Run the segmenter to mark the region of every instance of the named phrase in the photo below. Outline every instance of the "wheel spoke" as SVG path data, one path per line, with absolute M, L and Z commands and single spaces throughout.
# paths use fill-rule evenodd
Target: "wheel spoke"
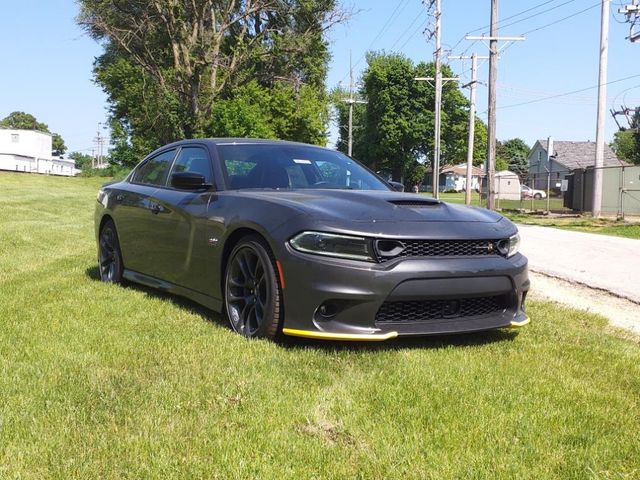
M 237 295 L 230 291 L 229 291 L 227 295 L 227 300 L 233 303 L 235 303 L 241 301 L 246 301 L 246 297 L 243 295 Z
M 238 255 L 238 265 L 246 283 L 248 284 L 252 278 L 250 269 L 247 260 L 246 255 L 243 251 L 242 255 Z
M 229 281 L 229 285 L 230 285 L 235 288 L 243 288 L 247 287 L 247 284 L 245 280 L 245 282 L 241 282 L 232 276 L 230 276 Z

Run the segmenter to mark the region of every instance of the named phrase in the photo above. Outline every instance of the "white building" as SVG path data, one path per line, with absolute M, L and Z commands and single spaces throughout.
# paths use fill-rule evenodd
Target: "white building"
M 51 134 L 33 130 L 4 129 L 0 127 L 0 170 L 4 170 L 57 175 L 73 176 L 79 172 L 75 167 L 75 161 L 68 159 L 64 159 L 52 156 L 52 138 Z
M 440 190 L 444 191 L 451 190 L 461 191 L 466 190 L 466 163 L 462 163 L 457 165 L 447 165 L 442 168 L 439 180 Z M 479 190 L 482 178 L 485 176 L 484 170 L 473 165 L 471 175 L 471 190 Z

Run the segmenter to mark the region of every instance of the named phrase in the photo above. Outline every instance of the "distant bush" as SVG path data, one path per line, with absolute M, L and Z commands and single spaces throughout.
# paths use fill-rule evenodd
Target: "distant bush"
M 82 170 L 77 176 L 84 177 L 103 177 L 122 178 L 126 177 L 131 170 L 130 168 L 117 165 L 109 165 L 108 167 L 99 169 L 95 169 L 87 168 Z

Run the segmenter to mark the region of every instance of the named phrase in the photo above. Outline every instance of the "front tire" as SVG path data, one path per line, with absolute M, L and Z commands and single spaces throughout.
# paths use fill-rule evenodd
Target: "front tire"
M 536 200 L 540 200 L 542 197 L 543 196 L 539 193 L 537 193 L 534 195 L 534 199 Z
M 118 236 L 114 222 L 111 220 L 107 220 L 100 231 L 99 240 L 99 251 L 98 255 L 100 279 L 104 282 L 111 283 L 121 283 L 124 270 Z
M 252 235 L 241 240 L 233 249 L 227 262 L 224 287 L 225 295 L 225 306 L 227 317 L 231 326 L 234 331 L 248 338 L 263 338 L 274 339 L 278 333 L 282 313 L 281 302 L 281 294 L 277 278 L 274 259 L 266 242 L 260 236 Z

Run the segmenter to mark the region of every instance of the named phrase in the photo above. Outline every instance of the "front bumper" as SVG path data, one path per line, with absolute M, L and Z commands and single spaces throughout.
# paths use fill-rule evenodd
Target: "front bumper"
M 525 309 L 525 300 L 529 285 L 526 257 L 518 253 L 509 259 L 497 256 L 413 259 L 399 259 L 382 264 L 374 264 L 302 254 L 287 246 L 281 261 L 287 288 L 283 290 L 285 315 L 283 333 L 287 335 L 329 340 L 361 340 L 368 341 L 385 340 L 401 336 L 451 334 L 521 326 L 529 322 Z M 423 305 L 423 301 L 433 305 L 443 305 L 447 315 L 432 315 L 432 318 L 417 320 L 406 314 L 398 317 L 383 318 L 381 307 Z M 465 311 L 459 305 L 479 301 L 486 298 L 499 299 L 499 307 L 490 312 L 482 311 L 476 314 L 472 308 Z

